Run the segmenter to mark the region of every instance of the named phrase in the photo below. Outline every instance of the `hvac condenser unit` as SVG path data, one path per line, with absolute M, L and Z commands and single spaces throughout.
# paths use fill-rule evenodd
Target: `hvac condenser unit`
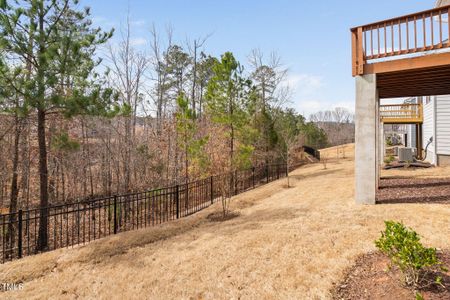
M 404 162 L 413 162 L 413 149 L 411 148 L 400 148 L 398 149 L 399 157 L 399 161 Z
M 399 147 L 395 147 L 393 148 L 394 152 L 394 156 L 398 156 L 398 153 Z

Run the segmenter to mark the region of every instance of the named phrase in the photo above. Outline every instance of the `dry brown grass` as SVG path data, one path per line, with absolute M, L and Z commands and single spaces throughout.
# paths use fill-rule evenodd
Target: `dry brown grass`
M 341 159 L 337 162 L 330 161 L 324 171 L 321 164 L 309 165 L 293 172 L 291 180 L 294 188 L 284 189 L 285 180 L 277 181 L 253 191 L 239 195 L 232 200 L 231 209 L 241 215 L 233 219 L 223 222 L 209 222 L 208 215 L 221 209 L 219 203 L 193 216 L 159 227 L 121 234 L 72 250 L 59 250 L 41 255 L 27 258 L 0 266 L 0 282 L 24 281 L 23 291 L 0 294 L 12 298 L 21 297 L 42 299 L 55 298 L 59 299 L 80 297 L 85 298 L 207 299 L 328 299 L 333 283 L 339 281 L 346 267 L 351 266 L 358 255 L 375 249 L 373 242 L 383 228 L 383 220 L 390 219 L 402 221 L 417 230 L 424 238 L 425 244 L 441 248 L 450 248 L 450 206 L 439 204 L 411 204 L 367 206 L 356 206 L 353 200 L 353 163 L 351 159 Z
M 344 144 L 346 145 L 341 145 L 323 149 L 320 149 L 320 153 L 321 157 L 327 157 L 328 161 L 338 161 L 342 159 L 353 158 L 354 156 L 355 148 L 354 144 Z

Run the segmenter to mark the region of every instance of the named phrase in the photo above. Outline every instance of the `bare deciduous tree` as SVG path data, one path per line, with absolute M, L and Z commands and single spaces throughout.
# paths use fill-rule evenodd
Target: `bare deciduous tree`
M 118 45 L 114 45 L 110 44 L 108 48 L 108 56 L 111 66 L 110 78 L 110 83 L 119 93 L 120 99 L 126 108 L 126 114 L 132 115 L 123 119 L 124 124 L 123 141 L 124 147 L 123 151 L 124 157 L 124 190 L 129 190 L 131 177 L 132 151 L 135 147 L 133 143 L 135 139 L 136 131 L 137 110 L 138 106 L 142 100 L 143 86 L 142 80 L 145 72 L 148 66 L 148 61 L 144 54 L 137 51 L 132 47 L 131 42 L 132 35 L 129 15 L 128 14 L 125 27 L 121 32 L 122 38 Z
M 348 110 L 344 108 L 337 107 L 336 109 L 330 110 L 320 111 L 310 116 L 310 121 L 312 121 L 327 134 L 328 140 L 331 146 L 335 146 L 353 142 L 354 140 L 354 114 Z

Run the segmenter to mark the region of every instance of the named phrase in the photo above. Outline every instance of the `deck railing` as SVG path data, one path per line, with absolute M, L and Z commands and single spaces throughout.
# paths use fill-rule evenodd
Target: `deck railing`
M 352 37 L 352 70 L 353 76 L 364 74 L 364 65 L 371 61 L 391 57 L 397 57 L 407 55 L 418 54 L 434 50 L 446 48 L 450 48 L 450 5 L 399 17 L 357 27 L 351 29 Z
M 387 123 L 419 123 L 423 122 L 423 109 L 422 104 L 393 104 L 391 105 L 380 105 L 380 117 L 382 122 Z

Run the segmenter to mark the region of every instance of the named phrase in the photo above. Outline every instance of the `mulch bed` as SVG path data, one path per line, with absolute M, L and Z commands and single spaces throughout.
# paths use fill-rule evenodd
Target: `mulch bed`
M 382 179 L 381 182 L 380 188 L 377 193 L 377 203 L 380 204 L 407 203 L 441 203 L 450 204 L 450 178 L 436 179 L 425 179 L 403 178 L 397 178 L 393 179 Z
M 419 161 L 410 163 L 408 162 L 397 162 L 399 161 L 385 165 L 384 168 L 385 170 L 401 168 L 429 168 L 433 167 L 433 165 L 429 163 Z
M 364 254 L 357 258 L 355 265 L 349 268 L 345 273 L 344 279 L 339 283 L 334 286 L 332 293 L 335 300 L 371 299 L 376 300 L 389 300 L 394 299 L 398 300 L 407 299 L 415 299 L 415 292 L 403 285 L 400 271 L 394 268 L 389 270 L 389 260 L 386 256 L 379 252 Z M 443 299 L 450 300 L 450 272 L 438 274 L 443 278 L 443 283 L 444 287 L 434 285 L 420 291 L 421 295 L 427 300 Z M 450 251 L 439 252 L 439 257 L 447 268 L 450 266 Z

